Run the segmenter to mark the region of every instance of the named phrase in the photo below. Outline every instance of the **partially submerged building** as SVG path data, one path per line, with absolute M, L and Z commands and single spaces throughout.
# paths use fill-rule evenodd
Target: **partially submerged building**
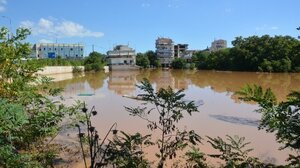
M 107 56 L 108 64 L 111 70 L 115 70 L 132 69 L 137 69 L 136 62 L 136 54 L 135 50 L 131 48 L 127 45 L 117 45 L 111 50 L 107 52 Z
M 174 43 L 172 39 L 168 38 L 158 38 L 156 41 L 156 53 L 158 58 L 160 62 L 163 67 L 169 67 L 174 59 Z
M 174 45 L 174 57 L 177 58 L 183 58 L 187 53 L 188 48 L 188 44 L 178 44 Z
M 62 58 L 73 59 L 82 59 L 84 56 L 84 45 L 80 44 L 68 44 L 50 43 L 37 43 L 32 46 L 32 50 L 31 57 L 34 58 L 40 59 L 47 58 L 55 58 L 59 56 Z

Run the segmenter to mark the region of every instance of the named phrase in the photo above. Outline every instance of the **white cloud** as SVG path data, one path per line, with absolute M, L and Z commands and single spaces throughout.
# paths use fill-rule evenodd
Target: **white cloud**
M 30 28 L 32 32 L 33 35 L 45 35 L 51 37 L 59 38 L 68 37 L 102 37 L 104 34 L 101 32 L 94 32 L 77 23 L 71 21 L 63 20 L 61 21 L 54 18 L 47 19 L 43 18 L 42 18 L 36 23 L 35 23 L 31 21 L 25 21 L 21 22 L 21 26 L 23 27 Z
M 273 30 L 277 30 L 280 28 L 276 26 L 271 26 L 264 24 L 266 25 L 259 26 L 255 28 L 255 30 L 260 31 Z
M 53 41 L 52 40 L 42 39 L 38 41 L 40 42 L 38 43 L 53 43 Z
M 272 26 L 270 29 L 274 30 L 278 30 L 280 28 L 276 26 Z
M 6 6 L 7 2 L 6 0 L 0 0 L 0 12 L 4 12 L 6 9 L 5 4 Z

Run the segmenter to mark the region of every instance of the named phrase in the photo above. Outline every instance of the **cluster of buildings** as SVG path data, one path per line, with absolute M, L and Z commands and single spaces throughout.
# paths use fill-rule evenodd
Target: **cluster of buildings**
M 58 56 L 69 59 L 80 59 L 84 58 L 84 45 L 80 44 L 69 44 L 47 43 L 40 43 L 32 46 L 32 52 L 31 57 L 39 59 L 48 58 L 55 58 Z M 188 44 L 175 44 L 173 40 L 169 38 L 160 37 L 156 39 L 155 45 L 156 49 L 156 54 L 160 62 L 163 67 L 170 67 L 172 61 L 176 58 L 182 58 L 187 60 L 188 62 L 191 61 L 192 55 L 199 50 L 188 50 Z M 125 69 L 136 69 L 136 51 L 132 48 L 127 45 L 117 45 L 111 50 L 107 51 L 107 58 L 109 66 L 111 70 L 118 69 L 120 70 Z M 211 45 L 212 46 L 206 50 L 213 52 L 222 49 L 227 48 L 227 44 L 226 40 L 219 39 L 221 40 L 214 40 Z
M 161 65 L 164 67 L 170 67 L 170 65 L 175 58 L 182 58 L 190 62 L 193 54 L 200 50 L 188 50 L 188 44 L 174 44 L 173 40 L 169 38 L 158 38 L 156 41 L 156 52 L 157 56 L 160 61 Z M 218 51 L 218 50 L 227 48 L 227 44 L 226 40 L 225 40 L 219 39 L 221 40 L 214 40 L 212 43 L 210 48 L 206 50 L 213 52 Z

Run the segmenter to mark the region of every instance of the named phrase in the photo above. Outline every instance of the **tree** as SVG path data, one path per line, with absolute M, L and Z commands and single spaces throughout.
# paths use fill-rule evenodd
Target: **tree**
M 299 71 L 300 67 L 300 41 L 292 37 L 288 36 L 276 36 L 272 37 L 268 35 L 264 35 L 260 37 L 258 36 L 251 36 L 246 38 L 240 37 L 236 37 L 236 39 L 232 41 L 233 48 L 221 50 L 204 54 L 206 52 L 199 52 L 194 55 L 193 60 L 197 65 L 198 69 L 208 69 L 225 70 L 248 71 L 256 71 L 279 72 L 288 72 Z
M 263 90 L 262 87 L 255 85 L 252 86 L 248 85 L 236 94 L 240 95 L 240 99 L 246 101 L 253 101 L 258 103 L 261 108 L 255 111 L 262 113 L 262 117 L 260 123 L 260 129 L 266 129 L 267 132 L 274 132 L 276 136 L 276 140 L 280 143 L 283 143 L 284 145 L 281 149 L 288 148 L 292 149 L 296 152 L 296 156 L 292 155 L 289 156 L 290 166 L 299 167 L 300 165 L 300 127 L 299 123 L 300 119 L 300 92 L 294 91 L 290 93 L 287 97 L 287 101 L 277 102 L 277 100 L 271 89 Z
M 100 71 L 103 67 L 105 64 L 105 55 L 102 54 L 97 52 L 91 52 L 87 58 L 85 58 L 84 63 L 83 63 L 85 67 L 85 70 L 88 71 L 94 70 L 95 71 Z
M 183 94 L 183 90 L 181 90 L 174 92 L 170 86 L 166 89 L 163 88 L 155 92 L 152 86 L 148 80 L 144 79 L 141 85 L 136 86 L 145 93 L 137 95 L 137 99 L 142 100 L 155 106 L 150 110 L 145 107 L 140 106 L 135 108 L 126 107 L 126 109 L 132 116 L 136 116 L 148 122 L 147 128 L 151 130 L 160 130 L 161 136 L 156 142 L 160 152 L 155 154 L 159 159 L 158 167 L 160 168 L 164 167 L 164 163 L 168 158 L 171 159 L 176 157 L 177 151 L 183 149 L 188 146 L 189 143 L 196 144 L 200 141 L 200 136 L 196 134 L 193 130 L 189 131 L 186 130 L 182 131 L 177 128 L 176 125 L 183 117 L 185 112 L 190 115 L 195 112 L 199 112 L 193 101 L 189 102 L 182 100 L 185 95 Z M 150 116 L 155 109 L 158 114 L 158 121 L 152 120 L 151 121 Z M 142 104 L 145 105 L 145 103 Z
M 62 126 L 62 120 L 66 117 L 71 117 L 76 111 L 76 107 L 67 107 L 58 101 L 53 100 L 51 98 L 59 95 L 60 89 L 49 88 L 50 79 L 46 77 L 36 75 L 36 72 L 42 67 L 28 58 L 31 51 L 29 44 L 23 42 L 30 33 L 28 29 L 18 28 L 16 34 L 9 39 L 6 38 L 9 33 L 7 28 L 1 27 L 0 32 L 0 108 L 0 167 L 10 167 L 11 164 L 14 167 L 43 167 L 52 166 L 56 151 L 55 145 L 51 144 L 51 140 L 57 135 Z
M 148 57 L 149 62 L 150 60 L 150 65 L 155 67 L 159 67 L 160 65 L 159 61 L 155 52 L 151 50 L 150 50 L 145 53 L 143 54 L 147 57 Z
M 182 58 L 174 58 L 176 59 L 172 61 L 172 68 L 177 69 L 184 69 L 185 67 L 186 61 Z
M 147 56 L 141 53 L 138 53 L 136 57 L 136 65 L 140 66 L 144 68 L 148 68 L 150 64 L 150 62 Z

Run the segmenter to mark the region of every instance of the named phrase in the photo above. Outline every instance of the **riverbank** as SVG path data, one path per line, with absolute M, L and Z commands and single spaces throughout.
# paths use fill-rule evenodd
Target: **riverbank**
M 71 73 L 73 72 L 73 68 L 75 67 L 71 66 L 46 66 L 41 70 L 37 72 L 37 73 L 41 75 L 51 75 L 56 74 Z M 77 68 L 80 68 L 83 72 L 84 70 L 84 66 L 77 66 Z

